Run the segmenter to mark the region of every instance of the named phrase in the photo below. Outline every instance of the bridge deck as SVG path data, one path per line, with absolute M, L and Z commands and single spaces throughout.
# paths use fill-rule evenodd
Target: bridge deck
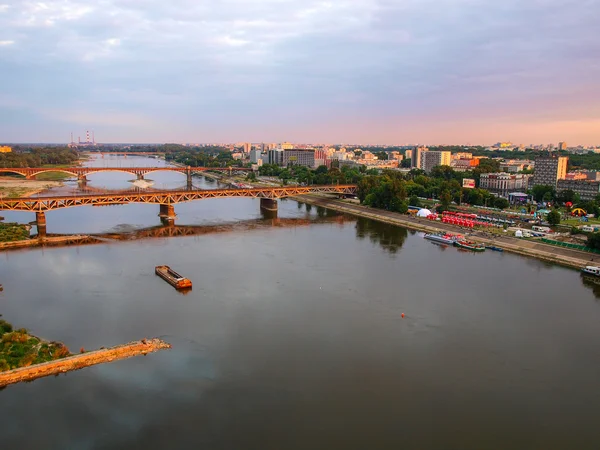
M 174 190 L 143 192 L 124 192 L 105 194 L 36 197 L 22 198 L 8 198 L 0 199 L 0 210 L 26 211 L 39 212 L 71 207 L 90 205 L 94 206 L 133 203 L 171 204 L 211 198 L 243 197 L 252 198 L 265 198 L 274 199 L 310 193 L 324 193 L 355 194 L 357 185 L 320 185 L 318 186 L 305 186 L 273 187 L 242 189 L 190 190 Z

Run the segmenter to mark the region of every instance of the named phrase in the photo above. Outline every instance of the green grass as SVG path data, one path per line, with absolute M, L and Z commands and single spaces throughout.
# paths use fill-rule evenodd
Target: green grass
M 13 369 L 20 367 L 26 367 L 31 365 L 63 358 L 71 355 L 68 348 L 64 344 L 56 342 L 45 342 L 36 337 L 29 335 L 26 329 L 13 330 L 13 326 L 9 323 L 0 319 L 0 372 Z
M 69 174 L 61 172 L 44 172 L 46 173 L 41 173 L 35 176 L 35 179 L 39 181 L 61 181 L 68 178 L 72 178 L 74 176 Z
M 29 239 L 30 236 L 29 231 L 26 226 L 21 224 L 15 223 L 0 223 L 0 242 L 7 242 L 24 240 Z

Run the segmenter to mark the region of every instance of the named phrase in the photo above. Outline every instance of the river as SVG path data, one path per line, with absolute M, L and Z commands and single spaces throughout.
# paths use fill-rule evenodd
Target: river
M 4 447 L 35 449 L 193 448 L 226 449 L 597 449 L 600 445 L 598 418 L 600 403 L 600 303 L 596 284 L 584 284 L 578 272 L 514 255 L 489 252 L 474 254 L 437 246 L 404 229 L 344 216 L 291 201 L 280 201 L 279 220 L 261 218 L 257 199 L 214 199 L 176 205 L 177 224 L 204 226 L 208 232 L 186 237 L 143 239 L 86 246 L 36 249 L 3 253 L 0 265 L 0 313 L 17 327 L 27 327 L 35 335 L 64 342 L 74 351 L 110 346 L 145 337 L 163 337 L 174 349 L 14 386 L 0 391 L 0 433 Z M 130 231 L 159 224 L 157 205 L 128 205 L 97 208 L 85 207 L 48 212 L 48 233 Z M 194 289 L 184 296 L 154 275 L 154 265 L 169 264 L 193 281 Z M 123 188 L 132 176 L 103 173 L 87 185 Z M 157 172 L 154 183 L 186 184 L 182 174 Z M 3 213 L 7 220 L 31 221 L 31 213 Z M 141 158 L 127 157 L 128 164 L 141 164 Z M 198 187 L 215 185 L 198 178 Z

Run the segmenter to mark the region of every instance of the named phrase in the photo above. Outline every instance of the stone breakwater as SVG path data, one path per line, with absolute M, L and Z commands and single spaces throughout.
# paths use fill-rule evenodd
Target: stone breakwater
M 0 372 L 0 388 L 12 384 L 29 381 L 48 376 L 67 372 L 84 368 L 90 366 L 114 361 L 155 352 L 164 349 L 170 349 L 171 345 L 159 339 L 143 339 L 114 347 L 87 352 L 57 360 L 11 370 L 10 371 Z

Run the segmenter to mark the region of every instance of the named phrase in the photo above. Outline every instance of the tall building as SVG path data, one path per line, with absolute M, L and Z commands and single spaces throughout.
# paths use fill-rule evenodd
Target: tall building
M 557 181 L 560 179 L 565 179 L 567 171 L 568 157 L 548 156 L 550 157 L 541 157 L 535 158 L 535 166 L 533 182 L 533 186 L 540 185 L 549 185 L 555 188 L 557 187 Z
M 406 150 L 404 155 L 406 159 L 412 159 L 412 155 L 413 151 L 411 150 Z
M 268 163 L 271 164 L 279 165 L 279 166 L 283 165 L 283 150 L 277 149 L 272 149 L 268 151 Z
M 426 147 L 416 147 L 412 152 L 411 164 L 411 168 L 415 168 L 420 169 L 422 168 L 422 158 L 424 153 L 428 152 L 428 148 Z
M 567 150 L 567 143 L 565 142 L 559 142 L 558 146 L 559 150 Z
M 451 151 L 427 151 L 422 154 L 421 159 L 421 169 L 425 171 L 426 173 L 430 173 L 433 168 L 437 166 L 444 166 L 442 165 L 450 166 L 451 162 Z
M 257 164 L 259 160 L 260 160 L 262 155 L 262 151 L 259 149 L 254 149 L 250 150 L 250 162 L 254 164 Z
M 248 154 L 249 154 L 252 148 L 252 144 L 247 142 L 245 143 L 243 143 L 243 153 Z

